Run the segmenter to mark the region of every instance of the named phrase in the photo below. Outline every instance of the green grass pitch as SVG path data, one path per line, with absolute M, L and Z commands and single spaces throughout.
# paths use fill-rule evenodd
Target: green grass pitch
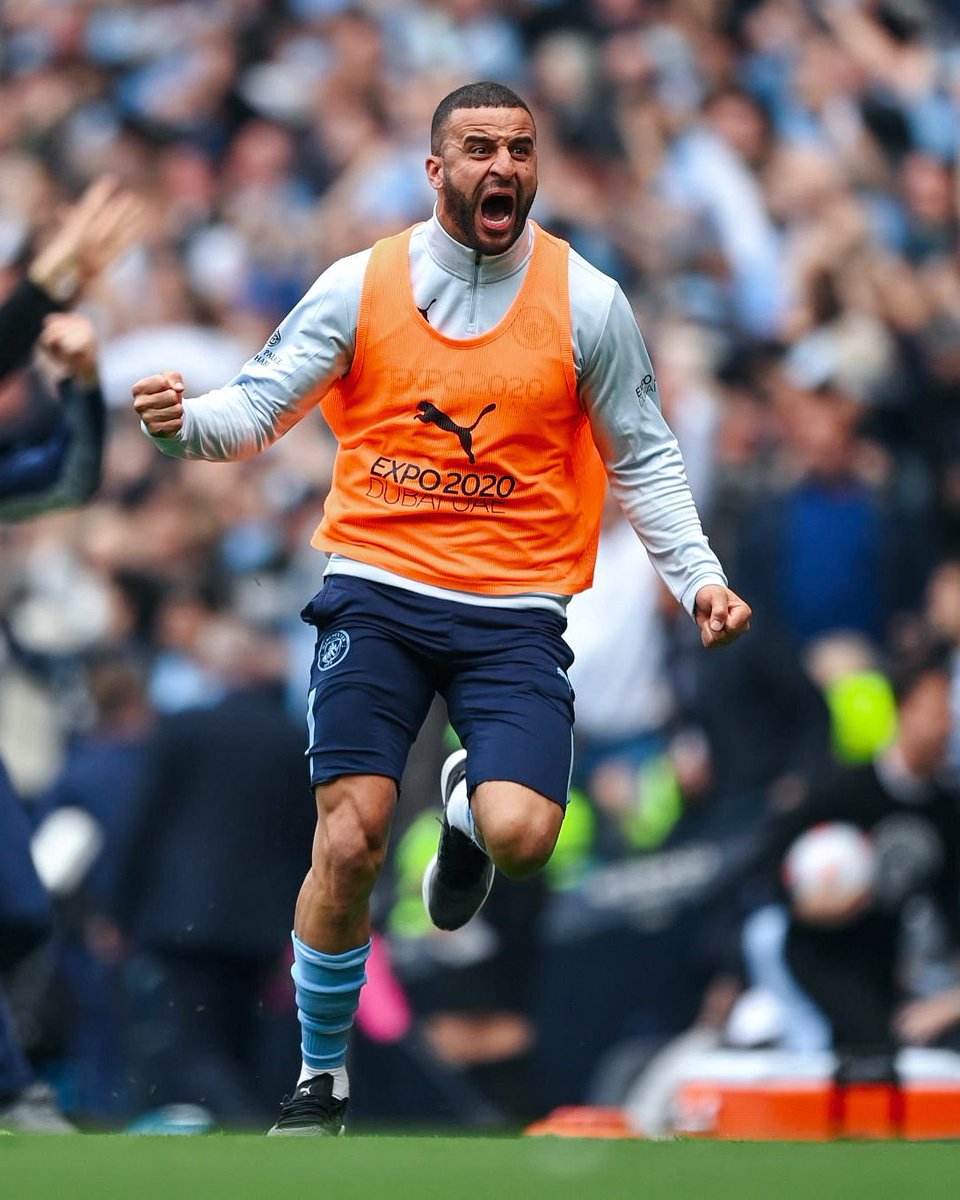
M 5 1200 L 317 1200 L 603 1200 L 935 1200 L 960 1195 L 960 1144 L 857 1143 L 805 1144 L 616 1141 L 533 1138 L 394 1136 L 363 1135 L 336 1139 L 267 1139 L 263 1136 L 147 1137 L 89 1135 L 64 1138 L 11 1136 L 0 1138 L 0 1196 Z

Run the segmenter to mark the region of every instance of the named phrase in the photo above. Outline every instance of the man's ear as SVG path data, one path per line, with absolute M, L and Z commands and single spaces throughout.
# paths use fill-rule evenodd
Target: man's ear
M 425 165 L 428 181 L 431 187 L 436 191 L 440 191 L 443 186 L 443 165 L 441 157 L 437 155 L 431 155 L 426 160 Z

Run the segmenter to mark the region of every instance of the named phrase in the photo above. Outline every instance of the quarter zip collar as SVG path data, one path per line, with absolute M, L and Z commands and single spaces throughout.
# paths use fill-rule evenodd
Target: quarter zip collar
M 491 256 L 478 255 L 476 251 L 459 243 L 441 225 L 435 208 L 432 217 L 426 222 L 424 243 L 431 258 L 442 270 L 475 286 L 496 282 L 508 278 L 524 267 L 532 254 L 533 244 L 533 228 L 528 219 L 517 241 L 503 254 Z

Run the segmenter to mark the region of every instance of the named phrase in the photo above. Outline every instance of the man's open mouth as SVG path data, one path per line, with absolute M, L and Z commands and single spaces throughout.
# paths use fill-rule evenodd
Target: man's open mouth
M 516 203 L 514 195 L 508 192 L 493 192 L 487 194 L 480 203 L 480 222 L 483 228 L 490 232 L 495 233 L 505 231 L 511 224 L 515 213 Z

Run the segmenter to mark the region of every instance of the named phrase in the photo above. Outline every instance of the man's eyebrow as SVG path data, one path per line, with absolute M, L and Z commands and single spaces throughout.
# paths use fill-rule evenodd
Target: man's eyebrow
M 475 133 L 466 133 L 463 138 L 463 144 L 476 143 L 488 143 L 498 140 L 497 136 L 493 134 Z M 507 138 L 508 144 L 523 144 L 533 146 L 536 140 L 530 134 L 520 134 L 516 136 Z

